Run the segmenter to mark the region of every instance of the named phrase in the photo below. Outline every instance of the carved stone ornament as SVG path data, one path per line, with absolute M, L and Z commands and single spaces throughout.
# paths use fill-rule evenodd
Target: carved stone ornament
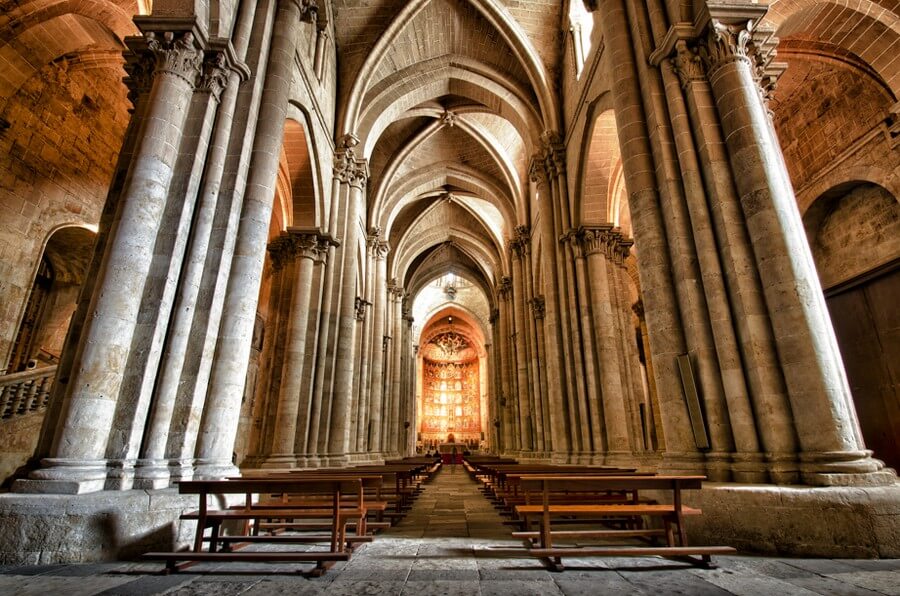
M 542 133 L 541 137 L 543 162 L 548 176 L 552 177 L 559 176 L 565 173 L 566 168 L 565 147 L 561 140 L 559 133 L 555 131 L 547 130 Z
M 317 234 L 303 233 L 291 233 L 293 254 L 302 258 L 307 258 L 313 260 L 317 258 L 318 254 L 319 238 Z
M 507 276 L 500 277 L 498 291 L 501 299 L 505 300 L 512 289 L 512 282 L 511 277 Z
M 452 127 L 456 124 L 457 116 L 453 111 L 445 110 L 441 117 L 442 124 L 448 127 Z
M 737 25 L 725 24 L 717 20 L 711 20 L 709 26 L 705 43 L 701 44 L 700 54 L 711 77 L 719 68 L 736 61 L 742 61 L 752 66 L 749 45 L 751 41 L 752 21 L 747 21 Z
M 546 305 L 544 296 L 535 296 L 531 301 L 532 311 L 533 309 L 533 315 L 536 320 L 540 320 L 544 319 L 545 313 L 545 307 Z
M 370 303 L 359 297 L 355 297 L 355 318 L 360 321 L 364 320 L 366 314 L 366 310 Z
M 192 33 L 188 32 L 178 35 L 172 32 L 164 32 L 161 38 L 156 32 L 149 32 L 144 35 L 148 50 L 154 59 L 154 75 L 164 74 L 178 77 L 189 83 L 192 87 L 196 85 L 200 72 L 204 52 L 194 47 L 194 37 Z
M 354 135 L 345 135 L 340 141 L 341 149 L 335 151 L 334 165 L 333 168 L 335 178 L 342 182 L 361 189 L 364 188 L 368 179 L 368 167 L 365 159 L 357 159 L 355 155 L 355 148 L 359 141 Z
M 317 0 L 301 0 L 297 3 L 299 4 L 301 21 L 312 23 L 316 22 L 318 18 L 319 6 Z
M 221 96 L 222 90 L 227 86 L 229 69 L 228 68 L 226 56 L 224 52 L 214 52 L 203 63 L 203 68 L 202 75 L 200 79 L 199 89 L 211 93 L 214 99 L 218 102 Z
M 130 57 L 125 67 L 127 75 L 124 79 L 124 82 L 128 88 L 128 98 L 132 105 L 136 105 L 138 97 L 149 92 L 152 84 L 154 65 L 153 57 L 146 54 Z
M 532 158 L 529 170 L 529 177 L 531 182 L 538 185 L 546 185 L 548 180 L 547 172 L 544 163 L 542 155 L 538 154 Z
M 675 56 L 671 59 L 670 63 L 681 81 L 682 87 L 687 87 L 691 82 L 702 81 L 705 77 L 702 60 L 696 47 L 689 47 L 686 41 L 682 39 L 677 41 L 675 45 Z

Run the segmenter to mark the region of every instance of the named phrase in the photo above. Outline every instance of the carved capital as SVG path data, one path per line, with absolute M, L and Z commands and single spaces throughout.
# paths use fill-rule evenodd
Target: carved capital
M 311 233 L 289 232 L 292 243 L 293 256 L 303 258 L 307 258 L 314 261 L 318 255 L 319 235 Z
M 373 253 L 375 260 L 380 261 L 385 260 L 390 250 L 390 246 L 388 242 L 384 241 L 377 241 L 374 246 Z
M 300 20 L 304 22 L 313 23 L 317 22 L 319 9 L 317 0 L 294 0 L 298 5 L 300 12 Z
M 368 179 L 368 169 L 366 160 L 356 158 L 354 146 L 359 142 L 356 138 L 351 135 L 347 135 L 342 142 L 343 148 L 336 151 L 335 154 L 333 172 L 336 179 L 351 186 L 362 189 L 364 188 Z
M 728 64 L 735 62 L 744 62 L 751 66 L 750 49 L 752 21 L 745 21 L 738 24 L 726 24 L 713 18 L 709 24 L 706 37 L 701 43 L 699 53 L 711 77 L 719 69 Z
M 686 87 L 692 82 L 701 81 L 705 79 L 704 66 L 697 47 L 690 47 L 686 40 L 680 39 L 675 44 L 675 54 L 670 63 L 676 73 L 679 77 L 682 87 Z
M 267 247 L 271 261 L 272 267 L 274 272 L 280 271 L 291 259 L 291 250 L 289 237 L 282 235 L 272 240 Z
M 565 147 L 558 132 L 548 130 L 541 134 L 542 150 L 542 155 L 545 169 L 549 177 L 559 176 L 565 173 L 566 168 Z
M 220 101 L 221 93 L 228 83 L 228 77 L 229 69 L 225 52 L 212 52 L 203 63 L 201 76 L 198 88 L 199 90 L 210 93 L 217 102 Z
M 203 58 L 203 52 L 195 47 L 193 34 L 189 32 L 182 33 L 177 35 L 172 32 L 166 32 L 160 35 L 155 32 L 148 32 L 144 36 L 146 42 L 147 50 L 152 57 L 154 66 L 153 75 L 165 75 L 177 77 L 185 81 L 193 87 L 197 84 Z
M 355 316 L 356 320 L 360 321 L 364 320 L 366 314 L 366 310 L 370 303 L 363 299 L 357 296 L 355 299 L 354 307 L 355 309 Z
M 529 178 L 531 182 L 537 185 L 546 185 L 548 181 L 547 171 L 544 164 L 543 158 L 541 154 L 533 156 L 529 169 Z
M 149 92 L 152 85 L 154 67 L 154 63 L 151 56 L 145 54 L 143 55 L 134 55 L 130 56 L 125 66 L 127 76 L 123 79 L 128 89 L 128 98 L 132 105 L 136 105 L 138 97 Z
M 545 300 L 544 296 L 536 296 L 530 301 L 532 307 L 533 315 L 536 320 L 540 320 L 544 319 L 545 313 Z
M 504 276 L 499 279 L 498 293 L 502 301 L 503 300 L 507 300 L 510 293 L 512 289 L 512 278 L 508 276 Z

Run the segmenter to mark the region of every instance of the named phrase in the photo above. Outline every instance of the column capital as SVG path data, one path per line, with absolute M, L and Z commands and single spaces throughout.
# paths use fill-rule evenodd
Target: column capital
M 355 316 L 356 320 L 361 321 L 365 319 L 367 307 L 371 305 L 369 302 L 357 296 L 355 299 L 354 307 L 355 309 Z
M 546 185 L 548 182 L 548 178 L 547 171 L 545 167 L 543 157 L 540 153 L 536 153 L 532 158 L 529 168 L 529 178 L 531 182 L 537 185 Z
M 544 319 L 545 313 L 545 296 L 536 296 L 530 300 L 534 318 L 537 320 L 541 320 Z
M 674 54 L 669 63 L 675 72 L 679 77 L 682 87 L 687 87 L 690 83 L 705 80 L 705 75 L 704 66 L 698 50 L 696 46 L 690 46 L 687 41 L 683 39 L 679 39 L 675 44 Z
M 557 131 L 547 130 L 542 133 L 541 138 L 542 148 L 541 152 L 545 168 L 547 172 L 548 176 L 558 176 L 564 174 L 566 170 L 566 163 L 565 148 L 560 135 Z
M 177 77 L 187 82 L 192 87 L 196 86 L 204 53 L 196 46 L 194 34 L 190 32 L 177 32 L 168 31 L 159 33 L 154 31 L 144 33 L 147 51 L 153 60 L 153 75 L 165 74 Z
M 317 22 L 318 18 L 319 6 L 317 0 L 288 0 L 292 3 L 295 4 L 299 11 L 299 17 L 301 21 L 311 23 Z
M 206 59 L 202 65 L 202 71 L 198 86 L 198 90 L 210 93 L 217 103 L 220 101 L 222 91 L 227 86 L 230 69 L 226 52 L 222 51 L 210 52 Z
M 334 177 L 341 182 L 360 189 L 364 188 L 368 180 L 369 174 L 367 160 L 356 157 L 355 149 L 360 140 L 352 133 L 342 136 L 338 144 L 340 148 L 335 151 L 333 170 Z
M 298 231 L 289 229 L 288 234 L 291 240 L 292 257 L 307 258 L 311 260 L 315 260 L 317 256 L 317 251 L 319 244 L 319 234 Z
M 602 224 L 597 226 L 583 227 L 579 230 L 579 235 L 585 255 L 603 254 L 607 259 L 621 266 L 629 254 L 633 241 L 622 234 L 620 229 L 610 224 Z
M 510 276 L 504 276 L 499 279 L 498 289 L 498 293 L 501 299 L 505 301 L 512 289 L 512 280 Z

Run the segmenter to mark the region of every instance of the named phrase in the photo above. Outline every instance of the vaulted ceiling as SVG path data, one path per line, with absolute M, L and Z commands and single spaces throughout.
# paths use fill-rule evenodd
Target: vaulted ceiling
M 561 48 L 562 3 L 557 0 L 335 0 L 334 9 L 338 52 L 341 60 L 338 107 L 339 136 L 352 135 L 359 140 L 358 153 L 369 160 L 370 178 L 366 225 L 379 229 L 391 247 L 388 276 L 401 280 L 408 289 L 424 287 L 431 280 L 452 270 L 471 279 L 492 302 L 492 289 L 508 267 L 507 241 L 516 226 L 529 222 L 528 166 L 544 130 L 558 130 L 555 81 Z

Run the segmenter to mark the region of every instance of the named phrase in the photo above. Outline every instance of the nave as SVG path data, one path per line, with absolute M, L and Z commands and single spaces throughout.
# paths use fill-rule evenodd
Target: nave
M 735 556 L 715 558 L 718 568 L 705 570 L 654 557 L 567 559 L 566 572 L 548 572 L 539 560 L 514 554 L 522 542 L 510 539 L 508 527 L 461 465 L 447 465 L 426 485 L 407 516 L 399 524 L 378 535 L 374 542 L 361 546 L 348 563 L 339 563 L 320 578 L 307 578 L 297 573 L 298 565 L 273 564 L 261 569 L 259 564 L 200 564 L 185 573 L 159 575 L 159 563 L 109 563 L 70 565 L 0 566 L 0 593 L 34 595 L 64 592 L 75 596 L 153 594 L 166 594 L 170 596 L 312 594 L 342 595 L 377 594 L 517 596 L 542 595 L 570 596 L 594 594 L 696 594 L 726 596 L 730 594 L 846 594 L 861 595 L 896 594 L 900 579 L 900 560 L 838 560 Z

